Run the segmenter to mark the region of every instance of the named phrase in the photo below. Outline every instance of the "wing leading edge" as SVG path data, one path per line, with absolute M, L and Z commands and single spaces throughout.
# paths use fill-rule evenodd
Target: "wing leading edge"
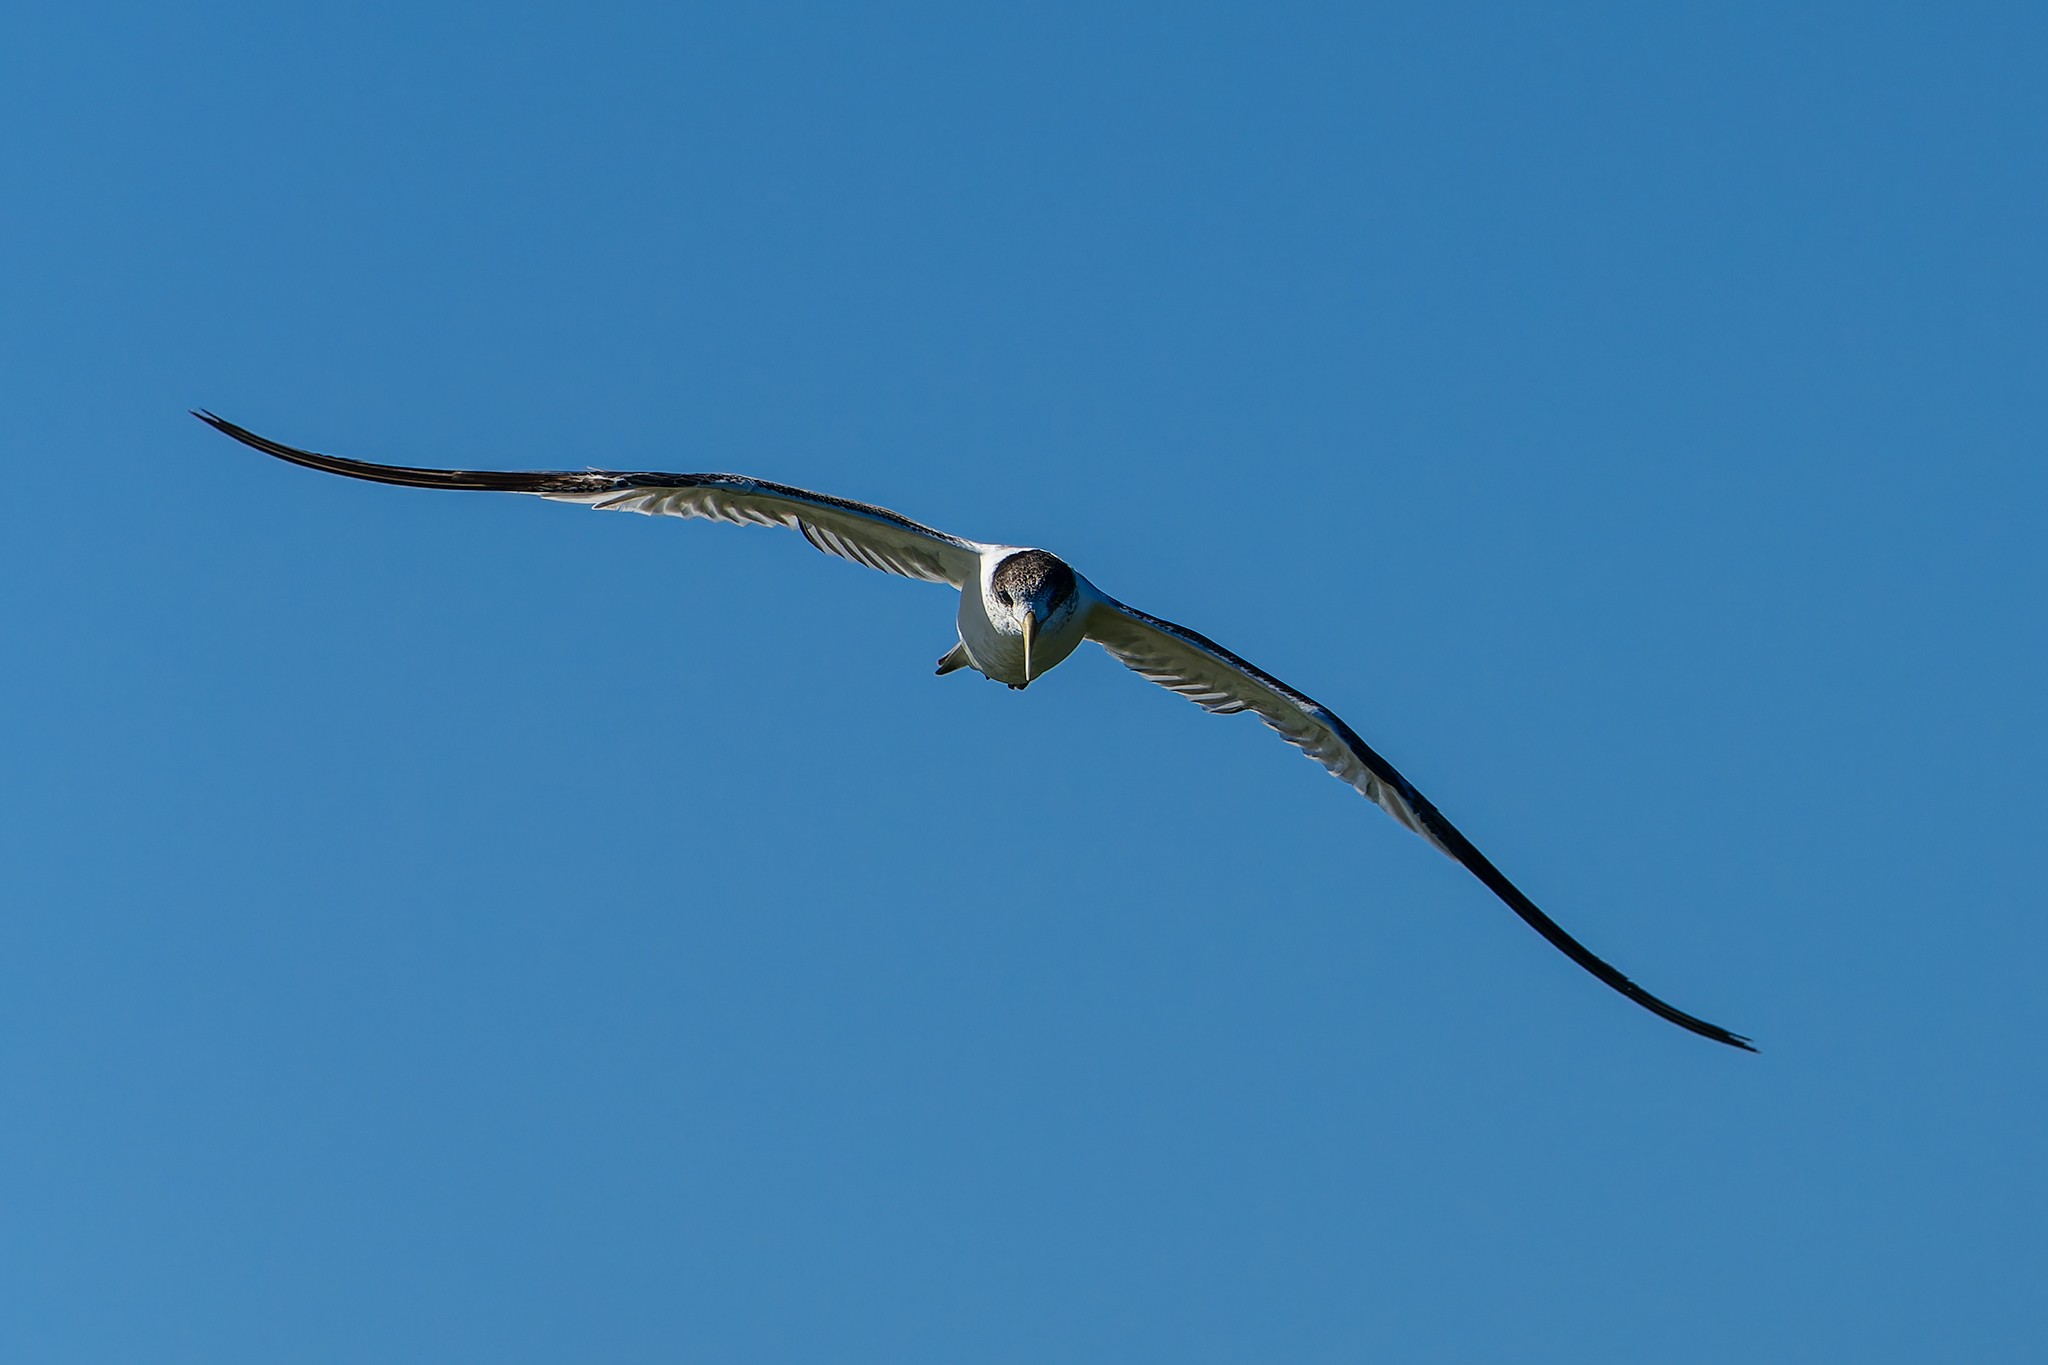
M 302 467 L 364 480 L 409 487 L 525 493 L 609 510 L 705 519 L 743 525 L 783 526 L 799 531 L 816 548 L 884 572 L 959 587 L 976 580 L 982 545 L 922 525 L 885 508 L 734 474 L 583 471 L 466 471 L 383 465 L 332 456 L 283 445 L 201 409 L 193 414 L 215 429 L 257 450 Z
M 1594 977 L 1649 1011 L 1704 1038 L 1749 1051 L 1757 1050 L 1748 1039 L 1680 1010 L 1648 992 L 1584 946 L 1546 915 L 1390 764 L 1329 709 L 1196 632 L 1106 598 L 1091 611 L 1087 635 L 1137 674 L 1222 715 L 1249 711 L 1299 749 L 1465 867 L 1539 934 Z

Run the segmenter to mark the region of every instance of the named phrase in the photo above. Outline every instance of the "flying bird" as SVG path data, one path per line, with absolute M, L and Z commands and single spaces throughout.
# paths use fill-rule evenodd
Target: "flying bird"
M 1470 872 L 1531 927 L 1586 971 L 1639 1006 L 1702 1037 L 1753 1052 L 1750 1040 L 1675 1008 L 1648 992 L 1566 933 L 1506 877 L 1395 768 L 1328 708 L 1195 631 L 1140 611 L 1107 595 L 1058 557 L 1042 549 L 975 542 L 924 526 L 887 509 L 736 474 L 580 471 L 538 472 L 468 471 L 390 466 L 325 455 L 276 443 L 203 410 L 193 414 L 223 434 L 279 459 L 329 473 L 399 486 L 524 493 L 601 509 L 794 529 L 819 549 L 884 572 L 959 589 L 956 644 L 937 661 L 938 675 L 969 668 L 1020 691 L 1063 661 L 1086 639 L 1140 675 L 1218 714 L 1249 713 Z

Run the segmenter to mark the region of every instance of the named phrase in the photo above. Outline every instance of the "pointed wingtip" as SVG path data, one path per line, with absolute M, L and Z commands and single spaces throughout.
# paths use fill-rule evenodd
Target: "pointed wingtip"
M 1760 1051 L 1751 1039 L 1678 1010 L 1635 986 L 1633 982 L 1628 982 L 1630 988 L 1623 993 L 1662 1017 L 1703 1038 L 1754 1054 Z

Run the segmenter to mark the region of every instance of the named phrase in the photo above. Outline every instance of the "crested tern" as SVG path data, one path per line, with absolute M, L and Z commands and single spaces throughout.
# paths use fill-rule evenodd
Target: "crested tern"
M 259 451 L 314 470 L 400 486 L 525 493 L 602 509 L 795 529 L 817 549 L 889 573 L 959 589 L 956 644 L 937 662 L 941 676 L 966 667 L 1020 691 L 1063 661 L 1086 639 L 1140 675 L 1219 715 L 1249 712 L 1406 827 L 1461 864 L 1532 928 L 1591 975 L 1644 1008 L 1697 1035 L 1752 1052 L 1750 1040 L 1670 1006 L 1591 952 L 1545 914 L 1389 763 L 1328 708 L 1200 634 L 1132 607 L 1105 594 L 1058 557 L 1042 549 L 975 542 L 924 526 L 887 509 L 736 474 L 579 471 L 535 472 L 466 471 L 381 465 L 321 454 L 276 443 L 203 410 L 193 414 L 217 430 Z

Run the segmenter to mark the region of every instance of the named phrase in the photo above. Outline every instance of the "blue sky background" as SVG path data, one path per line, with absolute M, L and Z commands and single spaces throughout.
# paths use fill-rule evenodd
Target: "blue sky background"
M 2043 11 L 2031 5 L 1162 6 L 10 5 L 0 17 L 0 384 L 7 396 L 0 683 L 0 1357 L 36 1362 L 2017 1360 L 2044 1349 L 2043 742 L 2048 280 Z M 411 464 L 740 470 L 880 502 L 968 536 L 1049 546 L 1117 595 L 1210 634 L 1336 707 L 1573 932 L 1656 992 L 1761 1042 L 1751 1058 L 1664 1025 L 1581 974 L 1456 868 L 1248 721 L 1209 718 L 1088 650 L 1025 695 L 929 669 L 953 638 L 949 596 L 816 555 L 793 536 L 357 485 L 263 461 L 183 415 L 195 405 L 310 447 Z

